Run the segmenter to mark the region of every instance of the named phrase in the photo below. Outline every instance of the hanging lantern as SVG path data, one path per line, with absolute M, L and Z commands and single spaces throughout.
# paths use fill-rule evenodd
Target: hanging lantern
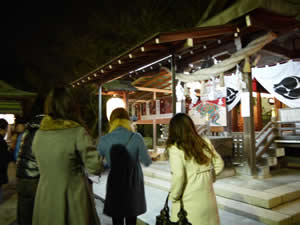
M 113 97 L 109 99 L 106 104 L 106 114 L 109 121 L 110 117 L 110 116 L 113 110 L 117 108 L 125 108 L 125 101 L 124 103 L 123 99 L 117 97 Z
M 11 125 L 15 123 L 15 115 L 13 114 L 0 114 L 0 118 L 5 119 L 8 123 L 9 124 Z

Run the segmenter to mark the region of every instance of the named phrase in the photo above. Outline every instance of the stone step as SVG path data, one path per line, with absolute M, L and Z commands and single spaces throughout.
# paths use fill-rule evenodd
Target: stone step
M 224 180 L 220 179 L 214 183 L 214 187 L 216 195 L 227 198 L 246 203 L 252 205 L 264 208 L 270 209 L 274 207 L 278 206 L 286 202 L 294 200 L 300 197 L 300 182 L 296 182 L 286 185 L 282 185 L 275 188 L 267 189 L 263 191 L 254 190 L 249 188 L 245 188 L 240 186 L 228 183 Z M 162 190 L 167 191 L 170 189 L 170 181 L 151 177 L 145 176 L 145 184 Z
M 217 196 L 217 199 L 218 207 L 229 212 L 250 218 L 261 222 L 270 225 L 290 225 L 292 221 L 292 216 L 279 212 L 268 209 L 266 209 L 251 205 L 241 202 L 221 197 Z
M 272 211 L 287 215 L 291 217 L 291 224 L 295 225 L 300 224 L 300 199 L 294 201 L 286 203 L 277 207 L 273 209 L 272 210 Z
M 155 178 L 168 181 L 171 181 L 171 172 L 170 172 L 169 168 L 163 168 L 168 165 L 164 165 L 164 167 L 160 166 L 162 165 L 156 165 L 154 164 L 149 167 L 143 167 L 143 170 L 144 176 Z M 217 177 L 217 179 L 220 179 L 233 176 L 236 174 L 234 168 L 225 168 Z
M 151 178 L 155 178 L 168 181 L 171 181 L 171 175 L 170 171 L 166 171 L 165 169 L 165 171 L 158 168 L 155 168 L 151 166 L 152 167 L 149 167 L 143 168 L 143 172 L 144 176 L 151 177 Z
M 240 201 L 234 200 L 219 196 L 217 196 L 217 201 L 219 208 L 229 212 L 262 222 L 269 225 L 289 225 L 296 221 L 300 223 L 299 216 L 299 212 L 297 209 L 297 204 L 299 200 L 295 200 L 297 201 L 292 203 L 290 207 L 290 203 L 286 203 L 281 209 L 280 205 L 276 210 L 268 209 L 245 203 Z M 168 191 L 170 187 L 170 182 L 148 177 L 145 177 L 145 185 L 164 191 Z M 218 188 L 217 189 L 214 184 L 216 193 Z M 275 196 L 271 194 L 273 197 Z
M 139 216 L 137 224 L 140 225 L 155 225 L 155 220 L 156 216 L 160 214 L 161 209 L 163 208 L 166 197 L 168 192 L 163 190 L 152 187 L 146 184 L 145 187 L 145 192 L 147 204 L 147 212 Z M 258 222 L 250 218 L 229 212 L 225 210 L 219 208 L 220 219 L 221 221 L 221 225 L 242 225 L 240 224 L 247 225 L 265 225 L 264 223 Z M 106 180 L 105 182 L 106 177 L 102 177 L 104 182 L 95 185 L 94 190 L 96 197 L 101 199 L 103 203 L 105 196 L 105 192 Z M 109 223 L 102 223 L 105 224 L 111 224 Z
M 166 171 L 170 172 L 170 169 L 168 161 L 159 161 L 152 163 L 150 167 L 143 167 L 146 168 L 151 168 L 158 169 L 162 171 Z
M 263 191 L 259 191 L 247 188 L 240 183 L 247 181 L 248 185 L 247 187 L 252 187 L 253 185 L 260 186 L 260 189 L 262 190 L 262 185 L 261 181 L 253 179 L 252 181 L 245 177 L 234 176 L 236 177 L 221 179 L 214 184 L 214 188 L 217 195 L 217 199 L 218 205 L 221 211 L 230 213 L 235 216 L 241 216 L 245 221 L 249 219 L 251 225 L 257 224 L 284 225 L 293 225 L 300 224 L 300 181 L 293 177 L 288 184 L 283 185 L 270 188 L 273 185 L 263 185 Z M 155 224 L 155 216 L 158 215 L 163 205 L 166 195 L 170 188 L 170 181 L 150 177 L 145 175 L 144 179 L 145 183 L 146 196 L 148 200 L 148 207 L 147 213 L 139 217 L 141 220 L 145 221 L 149 224 Z M 101 198 L 105 198 L 107 174 L 102 174 L 99 184 L 94 184 L 94 190 L 95 194 L 101 196 Z M 260 206 L 263 205 L 275 206 L 273 209 L 267 209 Z M 230 224 L 223 221 L 221 216 L 221 225 Z M 248 224 L 243 222 L 239 223 L 235 222 L 231 224 Z M 279 178 L 274 182 L 280 182 Z M 259 221 L 257 223 L 251 220 Z
M 275 194 L 271 193 L 264 193 L 257 191 L 240 187 L 234 185 L 226 184 L 226 186 L 222 183 L 218 183 L 218 181 L 214 184 L 214 188 L 216 195 L 223 197 L 229 198 L 235 200 L 249 204 L 255 205 L 260 207 L 269 208 L 274 207 L 281 204 L 281 197 L 279 197 Z M 170 189 L 170 182 L 157 179 L 148 177 L 145 177 L 145 184 L 162 190 L 167 191 Z
M 170 182 L 168 181 L 163 180 L 155 178 L 150 178 L 152 177 L 145 176 L 144 179 L 145 186 L 146 185 L 165 191 L 168 192 L 170 188 Z
M 268 154 L 263 154 L 262 157 L 257 160 L 257 164 L 261 165 L 262 166 L 276 166 L 278 162 L 277 157 L 266 155 Z

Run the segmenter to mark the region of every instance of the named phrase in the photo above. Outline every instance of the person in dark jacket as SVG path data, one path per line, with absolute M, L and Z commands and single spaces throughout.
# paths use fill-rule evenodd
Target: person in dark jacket
M 3 200 L 2 185 L 8 183 L 8 178 L 7 171 L 9 162 L 12 160 L 12 157 L 8 150 L 8 146 L 4 138 L 7 131 L 8 126 L 8 122 L 4 119 L 0 119 L 0 204 Z
M 147 147 L 146 147 L 142 136 L 138 133 L 132 131 L 131 122 L 127 111 L 122 108 L 117 108 L 112 113 L 110 117 L 110 129 L 108 134 L 100 138 L 97 148 L 100 155 L 104 156 L 110 169 L 107 181 L 106 195 L 103 212 L 112 218 L 113 225 L 134 225 L 136 224 L 137 216 L 146 212 L 146 202 L 144 188 L 144 179 L 142 169 L 140 163 L 141 161 L 145 166 L 149 166 L 152 162 L 150 157 L 147 152 Z
M 32 152 L 32 144 L 36 131 L 39 129 L 42 118 L 43 120 L 43 115 L 36 115 L 30 122 L 26 124 L 26 128 L 22 137 L 20 148 L 17 160 L 17 168 L 16 172 L 17 182 L 17 192 L 18 196 L 17 205 L 17 219 L 18 225 L 32 225 L 32 220 L 34 204 L 35 196 L 40 175 L 36 159 Z

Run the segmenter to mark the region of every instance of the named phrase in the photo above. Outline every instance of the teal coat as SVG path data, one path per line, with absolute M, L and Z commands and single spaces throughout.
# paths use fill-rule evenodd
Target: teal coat
M 98 150 L 101 155 L 105 156 L 108 165 L 111 169 L 107 181 L 107 186 L 106 197 L 104 205 L 104 214 L 114 217 L 130 217 L 137 216 L 144 213 L 146 210 L 146 202 L 144 188 L 144 179 L 140 161 L 146 166 L 150 165 L 152 161 L 148 154 L 143 138 L 139 133 L 132 132 L 120 126 L 110 133 L 102 137 L 101 138 L 97 147 Z M 125 149 L 120 149 L 120 147 L 112 147 L 117 144 L 127 145 Z

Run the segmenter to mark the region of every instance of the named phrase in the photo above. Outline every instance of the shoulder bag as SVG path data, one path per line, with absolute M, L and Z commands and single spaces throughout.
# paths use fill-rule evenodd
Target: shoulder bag
M 178 216 L 179 220 L 177 222 L 173 222 L 170 220 L 168 203 L 169 193 L 166 199 L 164 207 L 160 212 L 160 215 L 156 216 L 156 225 L 193 225 L 188 221 L 187 217 L 187 213 L 184 209 L 182 200 L 180 200 L 180 211 L 178 212 Z

